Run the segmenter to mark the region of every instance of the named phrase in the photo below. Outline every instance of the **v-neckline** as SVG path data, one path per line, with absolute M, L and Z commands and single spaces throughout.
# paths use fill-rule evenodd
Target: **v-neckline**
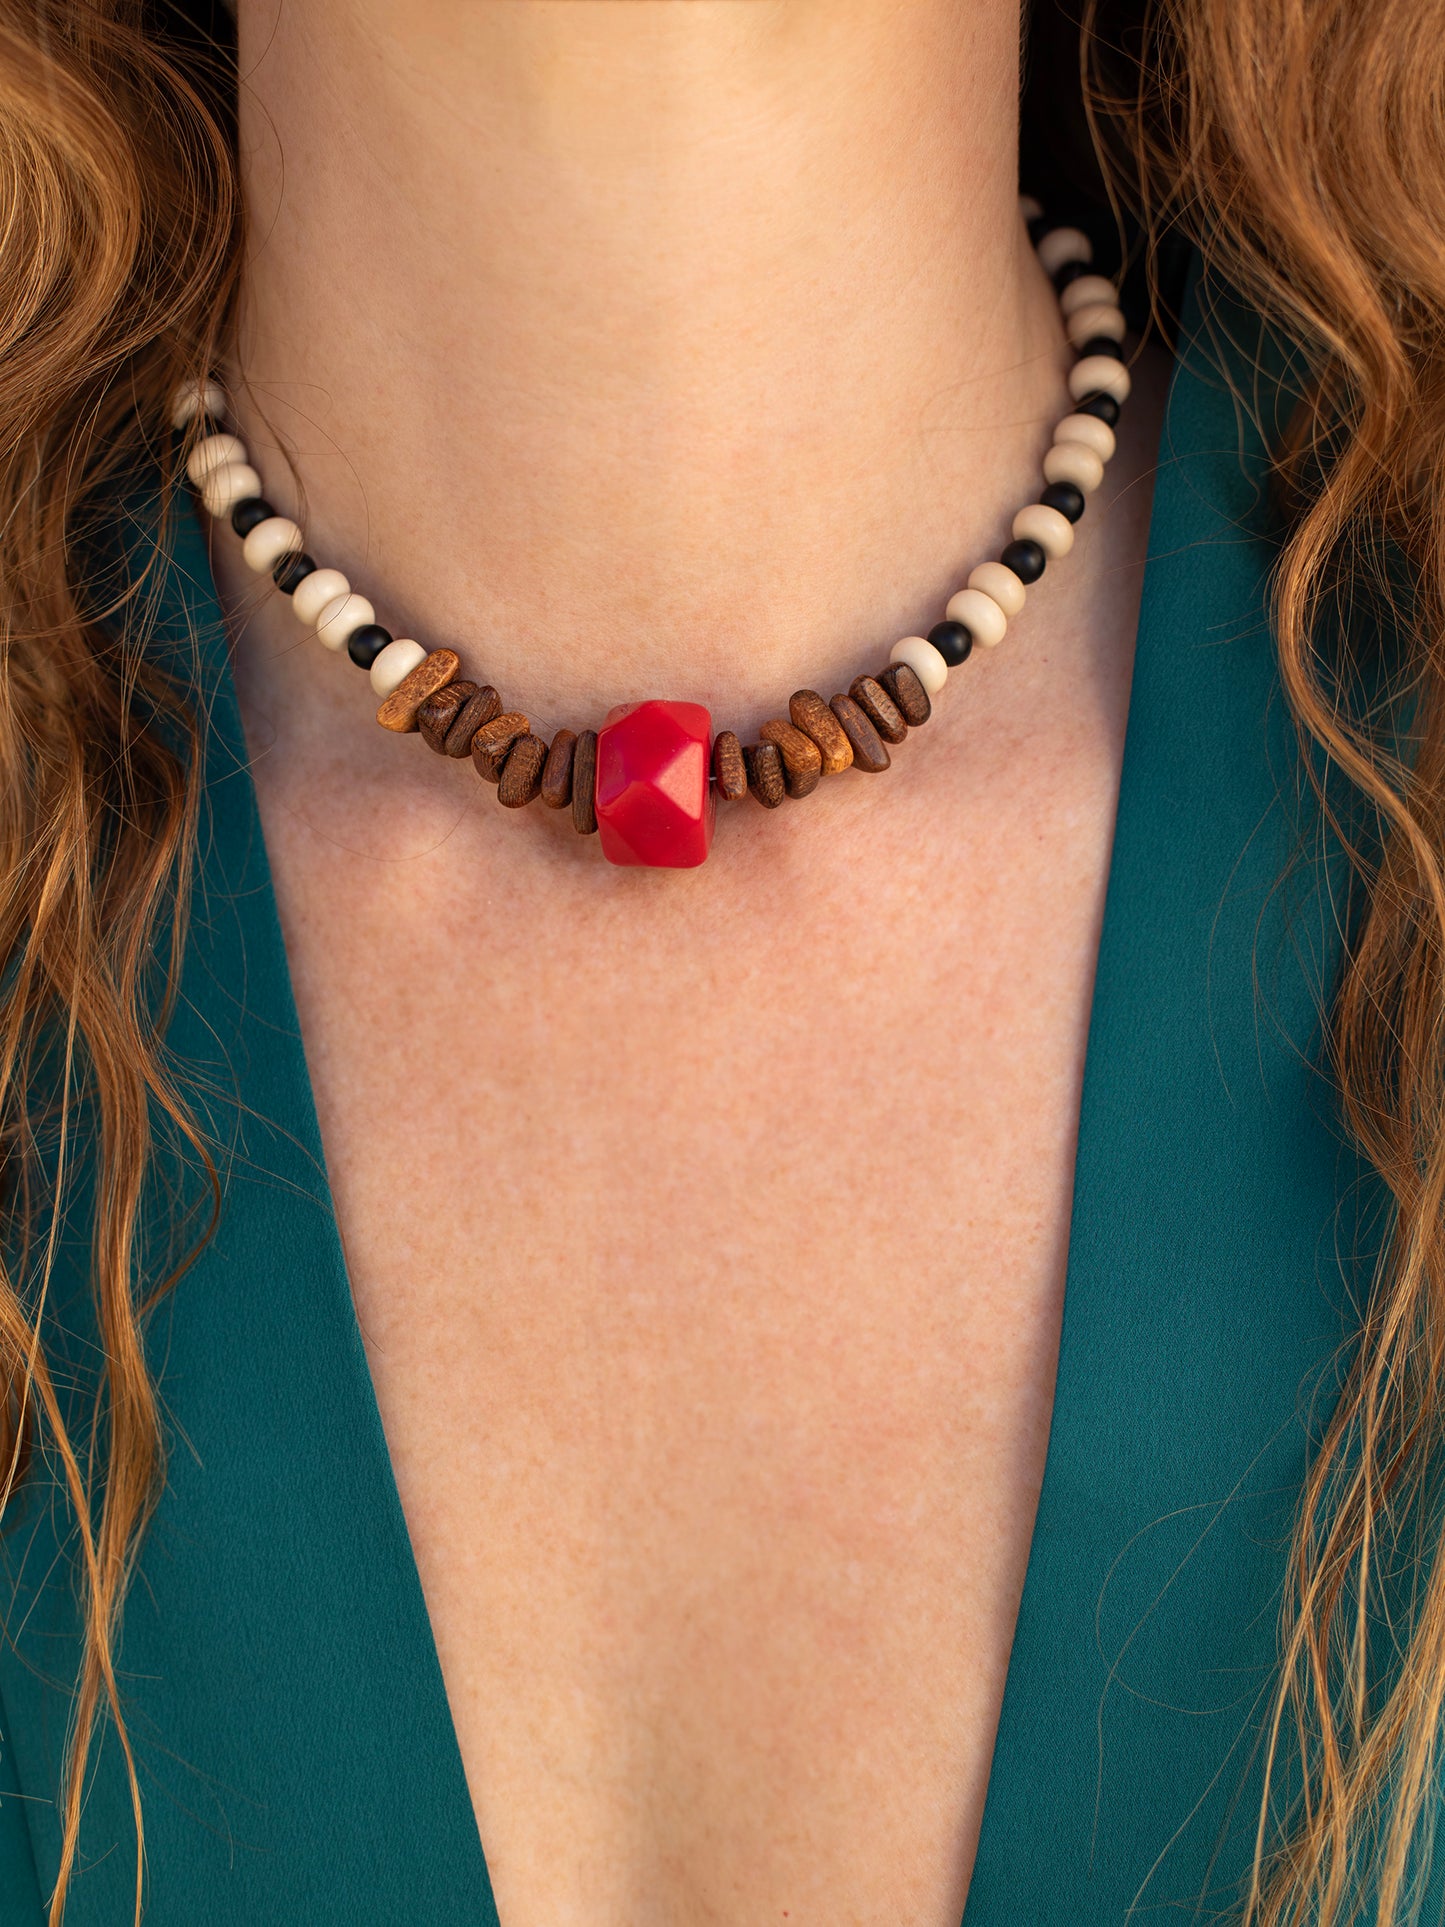
M 1258 493 L 1265 460 L 1196 340 L 1200 309 L 1191 297 L 1165 415 L 1083 1086 L 1063 1321 L 1050 1439 L 965 1924 L 1121 1922 L 1134 1901 L 1197 1899 L 1199 1881 L 1243 1863 L 1218 1841 L 1250 1818 L 1229 1763 L 1249 1691 L 1264 1678 L 1280 1525 L 1303 1468 L 1304 1430 L 1293 1418 L 1300 1383 L 1339 1343 L 1338 1291 L 1301 1260 L 1331 1221 L 1341 1182 L 1339 1139 L 1299 1046 L 1313 1037 L 1317 983 L 1280 962 L 1275 1030 L 1256 1025 L 1253 961 L 1260 916 L 1290 843 L 1274 780 L 1286 747 L 1263 600 L 1272 547 Z M 232 1836 L 231 1854 L 206 1887 L 214 1927 L 240 1927 L 283 1885 L 308 1923 L 426 1919 L 494 1927 L 497 1911 L 346 1274 L 218 609 L 199 526 L 181 515 L 167 562 L 167 625 L 204 639 L 209 708 L 202 863 L 173 1047 L 217 1073 L 209 1120 L 227 1151 L 228 1206 L 216 1236 L 169 1301 L 153 1339 L 169 1407 L 184 1432 L 125 1626 L 126 1669 L 158 1683 L 145 1708 L 162 1800 L 151 1846 L 154 1927 L 197 1920 L 170 1868 L 203 1772 L 207 1839 Z M 77 1887 L 76 1927 L 108 1917 L 128 1889 L 102 1858 L 109 1828 L 123 1841 L 128 1810 L 112 1774 L 99 1780 L 86 1825 L 99 1864 Z M 1335 951 L 1328 905 L 1320 904 L 1311 968 L 1324 972 Z M 31 1820 L 40 1869 L 54 1865 L 53 1830 L 42 1815 Z M 53 1783 L 41 1754 L 20 1764 L 25 1785 Z M 12 1720 L 17 1681 L 0 1671 Z

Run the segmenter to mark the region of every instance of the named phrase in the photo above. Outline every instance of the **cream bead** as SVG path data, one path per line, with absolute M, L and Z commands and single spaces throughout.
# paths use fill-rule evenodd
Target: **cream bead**
M 194 446 L 187 457 L 186 472 L 192 484 L 200 485 L 213 470 L 230 463 L 245 463 L 249 460 L 246 447 L 239 437 L 229 433 L 218 433 L 204 438 Z
M 1007 628 L 1007 619 L 1003 608 L 989 595 L 979 587 L 966 587 L 950 598 L 945 611 L 947 619 L 962 624 L 969 632 L 975 644 L 987 648 L 995 647 L 1003 638 Z
M 1103 479 L 1105 465 L 1096 452 L 1082 443 L 1058 441 L 1045 453 L 1043 471 L 1047 483 L 1072 483 L 1087 495 L 1097 489 Z
M 1020 195 L 1018 204 L 1019 212 L 1021 219 L 1026 222 L 1040 218 L 1043 212 L 1042 204 L 1034 197 L 1029 195 Z
M 178 387 L 172 398 L 170 416 L 171 427 L 179 430 L 184 428 L 202 411 L 213 419 L 222 419 L 226 409 L 226 395 L 215 381 L 191 379 Z
M 1122 403 L 1129 395 L 1132 384 L 1128 371 L 1121 362 L 1109 356 L 1099 355 L 1087 357 L 1075 364 L 1069 375 L 1068 384 L 1070 395 L 1076 400 L 1081 400 L 1094 393 L 1101 392 L 1111 395 L 1115 401 Z
M 375 619 L 373 605 L 363 596 L 349 591 L 334 598 L 323 607 L 316 620 L 316 635 L 329 650 L 338 651 L 342 649 L 356 629 L 372 623 Z
M 1075 537 L 1074 527 L 1062 513 L 1041 503 L 1032 503 L 1019 510 L 1011 525 L 1014 539 L 1035 541 L 1051 561 L 1067 554 L 1073 546 Z
M 201 494 L 204 507 L 211 517 L 217 519 L 226 515 L 237 501 L 260 495 L 262 486 L 258 471 L 243 461 L 223 463 L 208 474 L 201 485 Z
M 313 626 L 328 603 L 349 594 L 351 585 L 343 573 L 333 568 L 319 568 L 303 579 L 296 589 L 292 598 L 292 605 L 298 619 L 307 626 Z
M 254 527 L 243 540 L 242 553 L 247 567 L 257 574 L 269 573 L 283 556 L 303 550 L 302 532 L 293 520 L 282 516 L 272 516 Z
M 937 648 L 922 636 L 908 636 L 894 643 L 890 651 L 889 662 L 905 664 L 914 670 L 928 695 L 932 697 L 941 691 L 948 678 L 948 667 Z
M 385 700 L 426 657 L 427 652 L 419 642 L 411 639 L 395 639 L 381 650 L 371 665 L 369 673 L 372 689 L 380 699 Z
M 1118 292 L 1113 282 L 1098 273 L 1080 277 L 1068 285 L 1059 296 L 1060 308 L 1066 319 L 1085 307 L 1096 305 L 1118 306 Z
M 1095 451 L 1105 463 L 1112 459 L 1116 450 L 1117 441 L 1113 428 L 1095 416 L 1074 413 L 1063 418 L 1054 430 L 1054 441 L 1082 443 Z
M 967 578 L 967 588 L 980 590 L 994 601 L 1002 610 L 1006 618 L 1012 619 L 1022 611 L 1026 598 L 1026 587 L 1018 575 L 1004 564 L 995 560 L 978 565 Z
M 1094 338 L 1103 337 L 1122 343 L 1126 333 L 1126 322 L 1123 313 L 1116 305 L 1099 303 L 1079 308 L 1067 317 L 1066 330 L 1069 342 L 1077 348 Z
M 1044 235 L 1037 245 L 1037 257 L 1047 273 L 1052 275 L 1069 262 L 1076 262 L 1091 263 L 1093 254 L 1092 244 L 1087 235 L 1075 228 L 1057 228 Z

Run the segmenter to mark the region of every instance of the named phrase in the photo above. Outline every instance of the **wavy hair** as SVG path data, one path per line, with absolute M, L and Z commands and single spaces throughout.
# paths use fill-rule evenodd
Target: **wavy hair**
M 1156 241 L 1181 228 L 1298 351 L 1304 395 L 1273 455 L 1292 513 L 1272 592 L 1280 679 L 1311 768 L 1343 781 L 1377 833 L 1353 835 L 1322 779 L 1319 803 L 1347 852 L 1360 905 L 1328 1017 L 1327 1054 L 1348 1129 L 1389 1195 L 1390 1227 L 1337 1406 L 1313 1455 L 1290 1554 L 1257 1842 L 1242 1927 L 1402 1927 L 1416 1909 L 1445 1700 L 1445 1589 L 1434 1473 L 1445 1410 L 1445 7 L 1437 0 L 1161 0 L 1147 13 L 1097 0 L 1084 24 L 1065 22 L 1075 101 L 1089 100 L 1092 147 L 1112 192 Z M 93 566 L 95 525 L 121 476 L 155 454 L 148 438 L 175 386 L 225 360 L 242 254 L 230 60 L 225 37 L 154 0 L 0 0 L 0 815 L 0 1155 L 11 1225 L 0 1280 L 0 1511 L 14 1506 L 31 1466 L 53 1467 L 73 1515 L 84 1638 L 61 1786 L 62 1850 L 49 1927 L 60 1927 L 77 1852 L 85 1767 L 104 1719 L 120 1736 L 135 1815 L 137 1923 L 144 1896 L 143 1813 L 113 1660 L 127 1584 L 164 1476 L 163 1431 L 143 1345 L 147 1316 L 182 1264 L 150 1268 L 140 1222 L 158 1131 L 187 1144 L 220 1193 L 164 1043 L 166 995 L 176 980 L 195 830 L 197 723 L 186 691 L 146 659 L 146 578 L 107 593 Z M 87 1426 L 69 1427 L 43 1340 L 67 1175 L 83 1157 L 94 1168 L 90 1279 L 105 1353 Z M 1373 1633 L 1401 1556 L 1418 1572 L 1385 1657 Z M 1375 609 L 1391 611 L 1389 676 L 1359 676 Z

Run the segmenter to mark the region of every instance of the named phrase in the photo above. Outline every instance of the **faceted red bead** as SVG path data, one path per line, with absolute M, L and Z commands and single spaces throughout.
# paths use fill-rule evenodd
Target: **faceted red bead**
M 605 856 L 615 864 L 694 868 L 707 858 L 714 828 L 715 798 L 710 781 L 711 721 L 708 709 L 698 704 L 655 700 L 613 707 L 598 735 L 596 749 L 595 806 L 600 842 Z

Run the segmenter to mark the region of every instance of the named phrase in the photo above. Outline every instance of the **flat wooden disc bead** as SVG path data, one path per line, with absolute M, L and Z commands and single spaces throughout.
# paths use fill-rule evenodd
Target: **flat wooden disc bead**
M 382 727 L 398 733 L 412 732 L 418 728 L 417 713 L 424 702 L 439 689 L 455 679 L 460 665 L 457 652 L 447 649 L 431 651 L 404 679 L 382 703 L 377 712 L 377 721 Z
M 444 753 L 449 757 L 460 760 L 470 754 L 474 737 L 477 731 L 497 718 L 503 711 L 502 699 L 496 689 L 489 684 L 478 688 L 473 685 L 467 702 L 455 718 L 444 745 Z
M 886 746 L 872 723 L 857 702 L 848 696 L 839 694 L 831 698 L 830 711 L 847 737 L 852 754 L 852 766 L 868 773 L 880 773 L 888 768 L 891 760 Z
M 774 742 L 765 741 L 744 750 L 749 792 L 764 808 L 773 809 L 781 806 L 787 793 L 785 771 L 781 753 Z
M 544 739 L 528 733 L 518 738 L 508 754 L 501 770 L 498 786 L 498 801 L 506 808 L 520 808 L 530 803 L 540 793 L 541 779 L 549 748 Z
M 870 721 L 880 737 L 886 744 L 895 745 L 902 742 L 907 735 L 908 723 L 889 694 L 875 678 L 859 675 L 850 686 L 849 695 Z
M 713 769 L 718 794 L 723 800 L 734 801 L 741 800 L 748 792 L 748 777 L 742 745 L 733 731 L 721 731 L 714 740 Z
M 794 725 L 812 740 L 819 749 L 822 759 L 822 770 L 825 775 L 840 773 L 850 767 L 854 761 L 852 746 L 838 719 L 819 693 L 805 689 L 794 693 L 789 704 L 790 717 Z
M 428 747 L 439 754 L 444 753 L 448 732 L 467 702 L 476 692 L 476 685 L 468 681 L 460 680 L 447 685 L 426 699 L 417 711 L 417 727 Z
M 913 728 L 928 722 L 932 712 L 929 694 L 913 669 L 907 663 L 897 662 L 885 671 L 878 679 L 904 719 Z
M 530 727 L 527 717 L 519 712 L 509 712 L 497 717 L 476 731 L 471 740 L 470 753 L 478 775 L 490 783 L 498 782 L 507 756 L 515 742 L 522 736 L 529 733 Z
M 822 753 L 813 741 L 789 721 L 772 718 L 759 729 L 760 739 L 776 746 L 782 759 L 787 793 L 794 798 L 801 798 L 811 793 L 822 777 Z
M 584 835 L 594 834 L 597 829 L 595 810 L 595 778 L 597 735 L 595 731 L 587 730 L 580 733 L 573 750 L 572 771 L 572 820 L 577 832 Z
M 577 733 L 564 727 L 554 736 L 543 767 L 540 790 L 541 800 L 547 808 L 562 809 L 571 803 L 573 760 Z

